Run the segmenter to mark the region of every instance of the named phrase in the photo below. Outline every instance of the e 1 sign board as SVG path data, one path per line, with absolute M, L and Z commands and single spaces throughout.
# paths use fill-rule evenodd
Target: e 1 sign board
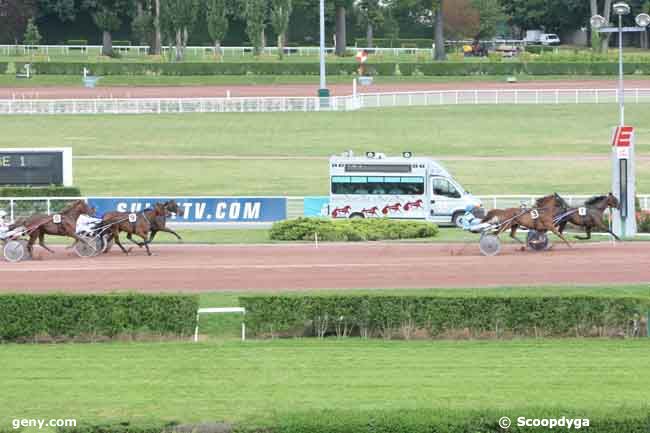
M 40 186 L 55 185 L 72 186 L 73 182 L 72 169 L 72 148 L 1 148 L 0 153 L 0 185 L 11 185 Z

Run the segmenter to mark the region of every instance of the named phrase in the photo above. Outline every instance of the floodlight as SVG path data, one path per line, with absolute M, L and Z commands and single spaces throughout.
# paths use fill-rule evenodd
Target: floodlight
M 631 10 L 630 6 L 626 3 L 622 2 L 618 2 L 613 5 L 613 9 L 616 15 L 622 16 L 623 15 L 627 15 L 629 14 Z
M 590 24 L 592 28 L 598 29 L 602 27 L 606 24 L 606 22 L 605 18 L 600 15 L 593 15 L 590 20 Z
M 645 13 L 642 13 L 636 16 L 635 20 L 636 24 L 640 27 L 647 27 L 650 23 L 650 15 L 649 15 Z

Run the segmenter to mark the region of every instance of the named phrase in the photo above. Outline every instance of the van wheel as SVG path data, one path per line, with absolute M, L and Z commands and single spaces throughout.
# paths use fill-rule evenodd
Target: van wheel
M 452 222 L 456 227 L 461 228 L 462 228 L 462 224 L 460 220 L 464 213 L 459 211 L 457 212 L 455 212 L 452 217 Z
M 365 216 L 361 213 L 354 213 L 350 215 L 349 219 L 365 218 Z

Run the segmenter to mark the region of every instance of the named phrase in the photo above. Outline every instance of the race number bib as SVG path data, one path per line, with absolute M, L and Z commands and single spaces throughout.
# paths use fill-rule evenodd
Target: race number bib
M 533 209 L 530 214 L 532 219 L 535 220 L 539 218 L 539 212 L 535 209 Z
M 579 217 L 580 216 L 586 216 L 587 214 L 587 209 L 584 207 L 580 207 L 578 210 Z
M 130 213 L 128 216 L 128 221 L 131 223 L 135 223 L 137 220 L 137 214 L 135 213 Z
M 53 223 L 57 224 L 61 224 L 62 220 L 61 216 L 60 214 L 57 214 L 53 215 Z

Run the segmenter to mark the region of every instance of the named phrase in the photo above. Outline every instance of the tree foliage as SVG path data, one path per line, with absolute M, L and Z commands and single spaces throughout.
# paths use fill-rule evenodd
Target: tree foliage
M 261 53 L 263 44 L 263 32 L 265 29 L 265 24 L 267 13 L 267 0 L 246 0 L 245 3 L 244 15 L 246 20 L 246 32 L 253 47 L 255 55 L 259 55 Z
M 206 17 L 208 32 L 215 45 L 215 55 L 220 55 L 220 45 L 227 32 L 229 25 L 228 13 L 229 13 L 227 0 L 206 0 L 205 7 L 206 5 Z
M 21 38 L 26 27 L 28 19 L 34 16 L 36 12 L 36 2 L 33 0 L 5 0 L 0 2 L 0 40 L 4 40 L 7 43 L 16 43 L 19 38 Z
M 271 24 L 277 36 L 278 54 L 281 59 L 283 57 L 284 49 L 284 38 L 287 31 L 292 10 L 292 0 L 271 0 L 271 8 L 270 12 Z
M 197 17 L 199 6 L 199 0 L 160 0 L 161 10 L 161 30 L 168 40 L 175 40 L 176 50 L 176 60 L 181 61 L 184 57 L 184 49 L 187 44 L 188 33 L 195 21 Z
M 29 45 L 38 45 L 42 38 L 33 18 L 30 18 L 28 21 L 23 39 L 24 44 Z

